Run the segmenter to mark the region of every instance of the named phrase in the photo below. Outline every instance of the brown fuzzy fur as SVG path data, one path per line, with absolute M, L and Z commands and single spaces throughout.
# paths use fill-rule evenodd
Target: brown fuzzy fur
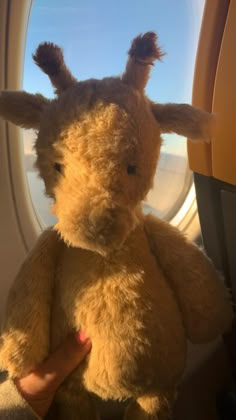
M 98 418 L 96 408 L 91 400 L 93 392 L 103 399 L 135 399 L 126 412 L 126 420 L 167 418 L 176 388 L 185 366 L 187 338 L 198 343 L 209 341 L 225 331 L 232 319 L 232 309 L 225 289 L 211 263 L 197 247 L 186 240 L 177 229 L 162 221 L 142 213 L 141 202 L 151 187 L 161 146 L 160 132 L 170 131 L 208 140 L 211 115 L 187 105 L 153 104 L 143 93 L 151 62 L 160 56 L 159 47 L 150 46 L 156 39 L 149 33 L 136 39 L 132 45 L 127 69 L 122 78 L 109 78 L 75 83 L 71 76 L 67 90 L 65 81 L 68 75 L 62 56 L 55 45 L 51 50 L 53 66 L 48 56 L 45 64 L 41 57 L 48 54 L 48 44 L 43 44 L 36 54 L 38 63 L 50 76 L 61 95 L 52 101 L 23 93 L 4 92 L 0 96 L 0 112 L 3 117 L 23 126 L 40 127 L 36 143 L 37 165 L 46 187 L 46 191 L 54 200 L 52 211 L 58 216 L 58 223 L 43 234 L 23 265 L 11 290 L 1 341 L 0 359 L 2 367 L 8 370 L 11 377 L 24 375 L 62 342 L 69 332 L 83 328 L 92 340 L 92 350 L 84 363 L 70 375 L 58 392 L 57 398 L 61 408 L 61 418 L 91 420 Z M 55 81 L 55 65 L 62 76 Z M 137 55 L 148 64 L 133 60 Z M 30 123 L 30 102 L 32 106 L 32 118 Z
M 8 120 L 21 127 L 26 129 L 30 128 L 39 129 L 41 116 L 44 109 L 46 109 L 48 104 L 51 102 L 40 94 L 35 95 L 24 92 L 15 92 L 8 91 L 4 91 L 0 93 L 0 114 L 4 119 Z
M 159 59 L 164 55 L 164 51 L 163 53 L 160 48 L 157 44 L 157 36 L 156 34 L 152 32 L 148 32 L 143 35 L 140 35 L 134 39 L 131 45 L 131 47 L 128 53 L 130 57 L 134 58 L 136 61 L 140 61 L 139 60 L 143 63 L 153 64 L 154 59 Z
M 35 62 L 49 77 L 52 83 L 56 89 L 56 93 L 59 95 L 65 90 L 74 85 L 77 81 L 72 75 L 70 71 L 65 64 L 63 54 L 61 49 L 56 45 L 52 43 L 41 43 L 38 47 L 33 57 Z
M 140 35 L 134 39 L 131 45 L 129 52 L 129 58 L 127 62 L 126 69 L 122 77 L 123 82 L 128 84 L 141 91 L 144 89 L 148 80 L 150 71 L 150 67 L 157 58 L 159 61 L 164 54 L 161 50 L 157 43 L 157 35 L 152 32 L 148 32 L 143 35 Z
M 208 113 L 198 109 L 194 108 L 187 104 L 159 104 L 151 103 L 152 111 L 160 126 L 160 131 L 163 133 L 176 133 L 187 137 L 193 140 L 199 140 L 203 138 L 206 142 L 210 142 L 213 134 L 215 119 L 214 115 Z

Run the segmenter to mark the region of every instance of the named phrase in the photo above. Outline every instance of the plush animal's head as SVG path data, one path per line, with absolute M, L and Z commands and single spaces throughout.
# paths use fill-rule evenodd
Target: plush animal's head
M 159 104 L 151 102 L 145 95 L 144 91 L 149 75 L 150 68 L 155 59 L 161 59 L 162 53 L 156 42 L 157 38 L 154 33 L 150 32 L 133 39 L 125 71 L 123 76 L 79 82 L 72 76 L 65 64 L 61 49 L 52 43 L 40 44 L 34 56 L 35 62 L 49 77 L 56 90 L 57 98 L 49 100 L 38 94 L 34 95 L 23 92 L 4 91 L 0 95 L 0 113 L 5 119 L 25 128 L 35 128 L 38 134 L 35 146 L 37 157 L 37 166 L 46 186 L 46 193 L 54 199 L 52 210 L 58 218 L 55 228 L 67 243 L 73 246 L 92 250 L 103 254 L 120 247 L 139 220 L 140 204 L 152 186 L 161 144 L 161 133 L 174 132 L 190 138 L 208 140 L 211 120 L 210 114 L 185 104 Z

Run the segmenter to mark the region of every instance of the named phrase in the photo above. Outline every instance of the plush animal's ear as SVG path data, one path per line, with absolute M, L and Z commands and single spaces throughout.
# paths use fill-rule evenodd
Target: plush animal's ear
M 51 81 L 52 85 L 56 88 L 55 91 L 58 96 L 65 90 L 76 83 L 78 82 L 72 75 L 70 71 L 65 64 L 62 50 L 56 44 L 46 42 L 39 45 L 33 57 L 36 64 L 40 67 L 42 71 L 48 75 Z
M 43 109 L 51 102 L 40 94 L 30 94 L 23 91 L 19 92 L 9 91 L 4 91 L 0 93 L 0 116 L 4 118 L 4 119 L 24 128 L 31 128 L 38 129 L 40 124 L 40 120 Z
M 199 109 L 187 104 L 174 104 L 170 103 L 166 104 L 158 104 L 151 102 L 151 108 L 154 115 L 160 127 L 161 133 L 169 133 L 173 132 L 188 138 L 192 140 L 203 140 L 210 143 L 215 123 L 215 119 L 214 115 Z
M 147 83 L 149 77 L 150 69 L 156 59 L 160 59 L 164 54 L 161 50 L 157 43 L 157 35 L 153 32 L 148 32 L 143 35 L 137 36 L 132 42 L 131 47 L 128 53 L 129 57 L 127 62 L 125 71 L 122 77 L 122 81 L 129 85 L 130 85 L 139 90 L 143 91 Z

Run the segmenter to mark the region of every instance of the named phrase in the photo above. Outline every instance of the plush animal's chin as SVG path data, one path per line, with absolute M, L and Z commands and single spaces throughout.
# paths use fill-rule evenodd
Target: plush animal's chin
M 64 234 L 62 231 L 55 226 L 55 228 L 63 239 L 69 246 L 77 248 L 80 248 L 94 252 L 95 252 L 103 256 L 105 256 L 114 251 L 120 249 L 125 241 L 125 237 L 124 240 L 119 242 L 113 243 L 102 244 L 97 241 L 87 240 L 89 239 L 78 237 L 80 236 Z
M 75 223 L 68 221 L 59 221 L 54 227 L 54 228 L 68 245 L 74 247 L 85 249 L 98 253 L 104 256 L 121 248 L 132 230 L 133 230 L 137 223 L 137 219 L 127 212 L 125 216 L 116 218 L 113 222 L 109 221 L 110 222 L 101 226 L 95 226 L 91 223 Z

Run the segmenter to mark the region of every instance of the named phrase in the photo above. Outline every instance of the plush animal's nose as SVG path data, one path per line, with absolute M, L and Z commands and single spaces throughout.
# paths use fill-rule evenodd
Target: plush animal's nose
M 87 222 L 87 226 L 86 235 L 89 240 L 99 247 L 109 250 L 109 249 L 113 250 L 120 247 L 122 245 L 130 231 L 134 226 L 134 221 L 131 213 L 122 207 L 106 208 L 100 206 L 91 210 Z

